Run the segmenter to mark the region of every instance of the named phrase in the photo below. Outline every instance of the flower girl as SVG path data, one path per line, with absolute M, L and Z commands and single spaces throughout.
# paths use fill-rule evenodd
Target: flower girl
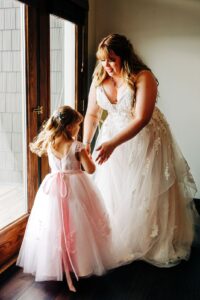
M 24 272 L 34 274 L 36 281 L 57 280 L 63 280 L 63 272 L 65 274 L 70 291 L 76 291 L 70 273 L 73 272 L 78 280 L 78 276 L 88 276 L 92 274 L 101 275 L 107 270 L 115 266 L 115 256 L 112 252 L 111 236 L 108 218 L 99 192 L 92 182 L 88 175 L 80 168 L 82 167 L 88 173 L 93 173 L 95 170 L 95 165 L 87 153 L 82 143 L 76 140 L 83 117 L 80 113 L 68 106 L 62 106 L 52 115 L 43 127 L 40 133 L 30 145 L 30 150 L 40 156 L 47 154 L 51 171 L 44 179 L 37 193 L 27 226 L 25 234 L 16 265 L 23 267 Z

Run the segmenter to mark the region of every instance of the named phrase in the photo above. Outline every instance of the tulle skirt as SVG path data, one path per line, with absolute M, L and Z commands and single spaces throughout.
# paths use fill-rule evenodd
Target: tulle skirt
M 81 171 L 74 173 L 60 172 L 52 173 L 46 176 L 37 193 L 18 258 L 17 265 L 24 267 L 24 272 L 34 274 L 36 281 L 53 280 L 63 280 L 63 272 L 74 272 L 77 277 L 82 276 L 88 276 L 92 274 L 101 275 L 107 270 L 116 266 L 116 258 L 112 249 L 112 237 L 107 214 L 100 194 L 88 176 Z
M 144 128 L 135 137 L 116 148 L 108 160 L 101 165 L 97 165 L 97 170 L 94 176 L 94 180 L 101 192 L 109 215 L 115 243 L 119 242 L 117 246 L 123 255 L 128 257 L 132 260 L 139 259 L 147 261 L 155 265 L 163 267 L 173 265 L 183 259 L 188 259 L 190 253 L 190 249 L 194 236 L 194 219 L 197 214 L 194 207 L 193 198 L 196 191 L 196 187 L 188 166 L 183 156 L 171 134 L 170 129 L 163 115 L 158 108 L 155 108 L 152 118 L 149 124 Z M 109 114 L 100 131 L 95 148 L 110 139 L 124 128 L 131 120 L 116 114 Z M 94 149 L 93 155 L 94 159 L 98 156 Z

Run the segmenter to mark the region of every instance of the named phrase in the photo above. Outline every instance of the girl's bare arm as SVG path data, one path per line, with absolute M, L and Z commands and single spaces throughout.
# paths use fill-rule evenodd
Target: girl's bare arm
M 81 164 L 86 172 L 90 174 L 94 173 L 96 168 L 94 163 L 88 154 L 86 150 L 87 149 L 82 149 L 80 153 L 79 154 Z

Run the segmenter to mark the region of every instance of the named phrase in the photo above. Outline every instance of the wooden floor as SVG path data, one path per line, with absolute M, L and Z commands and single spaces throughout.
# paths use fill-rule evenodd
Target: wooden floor
M 66 282 L 50 282 L 36 283 L 33 276 L 23 274 L 21 269 L 15 267 L 1 277 L 0 288 L 0 300 L 54 300 L 107 300 L 200 300 L 200 247 L 193 247 L 190 260 L 187 262 L 183 262 L 179 265 L 175 267 L 167 269 L 154 267 L 146 263 L 138 261 L 126 266 L 117 269 L 102 277 L 93 277 L 85 279 L 81 279 L 76 285 L 77 289 L 77 293 L 73 293 L 69 292 L 67 287 Z

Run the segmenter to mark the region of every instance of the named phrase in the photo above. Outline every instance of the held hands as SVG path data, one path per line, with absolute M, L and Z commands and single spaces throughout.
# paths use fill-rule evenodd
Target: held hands
M 97 151 L 99 151 L 98 155 L 96 159 L 96 161 L 99 163 L 97 164 L 101 164 L 107 161 L 112 153 L 114 151 L 115 147 L 111 142 L 112 141 L 107 141 L 109 142 L 106 142 L 100 145 L 96 150 Z
M 86 152 L 87 150 L 88 155 L 91 155 L 91 147 L 90 143 L 86 143 L 85 146 Z
M 85 145 L 85 149 L 90 159 L 92 160 L 91 150 L 91 146 L 90 143 L 88 143 Z

